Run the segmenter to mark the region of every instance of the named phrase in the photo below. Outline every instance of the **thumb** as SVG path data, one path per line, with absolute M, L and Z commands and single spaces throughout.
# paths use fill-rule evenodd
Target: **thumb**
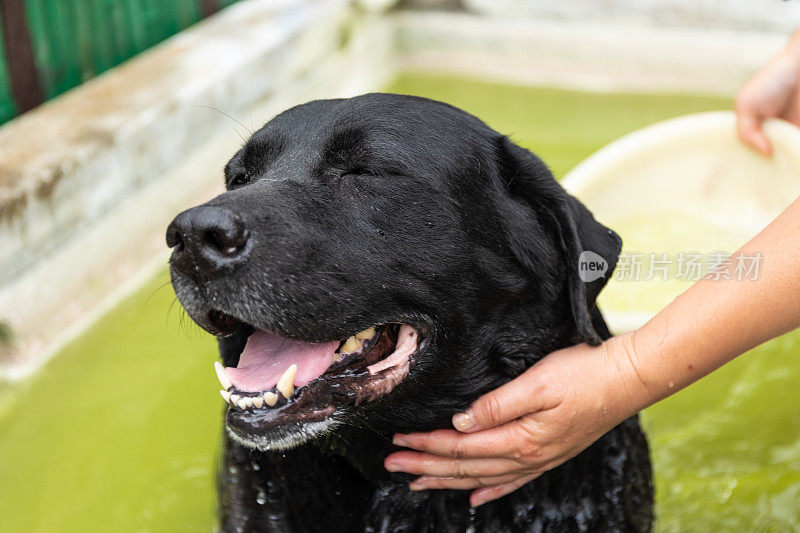
M 544 387 L 538 384 L 539 379 L 535 376 L 538 369 L 534 366 L 520 376 L 500 387 L 478 398 L 467 411 L 455 414 L 452 419 L 453 426 L 459 431 L 469 433 L 497 426 L 543 409 L 545 405 Z
M 746 144 L 752 147 L 765 156 L 770 156 L 772 153 L 772 145 L 763 130 L 763 121 L 753 112 L 749 110 L 742 110 L 737 113 L 737 127 L 740 139 Z

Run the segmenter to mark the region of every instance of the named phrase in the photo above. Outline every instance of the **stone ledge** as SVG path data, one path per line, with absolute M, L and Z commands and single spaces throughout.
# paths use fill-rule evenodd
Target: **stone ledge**
M 347 22 L 348 4 L 345 0 L 326 0 L 321 2 L 252 0 L 231 7 L 78 88 L 0 127 L 0 215 L 0 285 L 7 283 L 40 258 L 43 253 L 69 238 L 79 225 L 103 215 L 130 192 L 152 180 L 220 128 L 230 126 L 230 121 L 212 108 L 236 117 L 261 97 L 280 90 L 281 86 L 325 57 L 339 46 L 339 25 Z

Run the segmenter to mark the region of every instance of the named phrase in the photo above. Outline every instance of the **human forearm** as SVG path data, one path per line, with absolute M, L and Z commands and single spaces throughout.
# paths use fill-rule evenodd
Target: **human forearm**
M 732 258 L 742 253 L 746 258 L 761 254 L 757 279 L 703 279 L 691 287 L 640 329 L 612 340 L 607 348 L 610 357 L 618 367 L 622 368 L 630 403 L 628 409 L 634 412 L 664 398 L 697 380 L 750 349 L 774 337 L 800 326 L 800 252 L 800 199 L 797 199 L 765 229 L 740 249 Z

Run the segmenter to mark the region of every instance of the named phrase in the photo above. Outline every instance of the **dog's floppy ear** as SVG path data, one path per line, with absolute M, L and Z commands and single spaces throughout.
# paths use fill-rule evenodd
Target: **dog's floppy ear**
M 499 139 L 501 176 L 512 198 L 523 202 L 533 209 L 533 216 L 544 229 L 551 232 L 555 241 L 561 250 L 567 271 L 567 281 L 572 315 L 582 340 L 591 344 L 599 344 L 602 336 L 608 335 L 604 325 L 595 309 L 595 301 L 615 268 L 622 244 L 620 237 L 614 232 L 596 221 L 589 210 L 560 186 L 544 163 L 532 153 L 516 145 L 505 137 Z M 512 246 L 512 250 L 523 265 L 531 265 L 537 263 L 532 257 L 519 257 L 536 252 L 532 247 Z
M 596 221 L 591 212 L 578 200 L 564 192 L 567 197 L 562 228 L 565 234 L 563 242 L 569 270 L 569 287 L 572 312 L 583 340 L 591 344 L 599 344 L 603 338 L 608 336 L 607 330 L 598 334 L 597 323 L 592 321 L 593 312 L 596 307 L 596 299 L 614 270 L 622 245 L 621 238 L 613 231 Z M 605 326 L 601 319 L 603 331 Z

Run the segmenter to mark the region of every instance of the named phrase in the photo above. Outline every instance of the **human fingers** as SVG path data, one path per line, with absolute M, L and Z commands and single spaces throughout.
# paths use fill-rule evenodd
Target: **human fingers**
M 546 386 L 547 381 L 541 364 L 536 364 L 521 375 L 498 388 L 483 395 L 479 398 L 464 412 L 455 414 L 452 419 L 453 426 L 460 432 L 469 433 L 498 426 L 528 414 L 534 413 L 557 404 L 561 400 L 548 393 Z
M 468 490 L 506 484 L 515 481 L 515 480 L 529 474 L 510 474 L 503 476 L 488 477 L 478 478 L 464 478 L 421 476 L 409 484 L 410 490 L 414 491 L 434 489 Z
M 537 478 L 540 474 L 536 473 L 520 477 L 510 482 L 500 485 L 478 489 L 473 491 L 470 496 L 470 506 L 476 507 L 488 502 L 498 499 L 516 490 L 531 481 Z
M 521 444 L 516 434 L 512 432 L 512 428 L 508 424 L 474 433 L 463 433 L 453 430 L 437 430 L 424 433 L 396 434 L 393 440 L 395 445 L 441 456 L 459 459 L 472 458 L 508 457 L 517 452 Z
M 523 465 L 513 460 L 500 458 L 484 459 L 453 459 L 425 453 L 409 451 L 401 451 L 389 455 L 384 462 L 385 468 L 391 472 L 400 472 L 437 477 L 473 478 L 482 477 L 491 477 L 511 474 L 522 469 Z
M 736 109 L 737 123 L 737 131 L 740 138 L 743 142 L 756 150 L 763 155 L 768 156 L 772 155 L 772 145 L 763 130 L 763 118 L 752 108 L 743 104 L 739 104 Z

